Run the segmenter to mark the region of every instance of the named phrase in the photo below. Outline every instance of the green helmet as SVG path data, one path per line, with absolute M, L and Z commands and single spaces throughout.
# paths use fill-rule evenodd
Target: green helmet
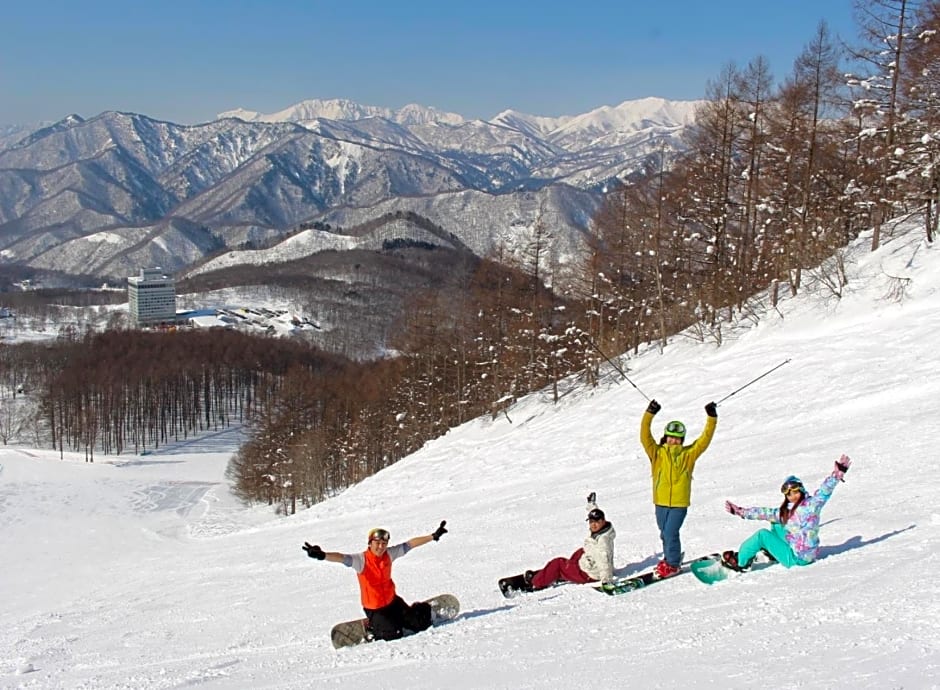
M 664 435 L 671 437 L 684 438 L 686 434 L 686 429 L 683 423 L 679 421 L 671 421 L 666 425 Z

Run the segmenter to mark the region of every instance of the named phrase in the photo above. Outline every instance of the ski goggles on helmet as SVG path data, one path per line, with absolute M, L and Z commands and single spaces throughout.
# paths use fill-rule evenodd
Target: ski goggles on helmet
M 684 438 L 686 433 L 686 429 L 683 423 L 679 421 L 671 421 L 666 425 L 664 435 L 673 437 Z
M 387 530 L 377 528 L 369 531 L 368 542 L 379 541 L 388 542 L 390 538 L 390 534 Z
M 797 490 L 801 492 L 801 493 L 805 493 L 805 489 L 802 483 L 796 482 L 786 481 L 781 487 L 781 493 L 786 494 L 792 491 Z

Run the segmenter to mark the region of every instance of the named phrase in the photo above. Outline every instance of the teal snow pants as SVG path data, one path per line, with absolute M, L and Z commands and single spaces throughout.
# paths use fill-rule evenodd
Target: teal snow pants
M 799 565 L 806 565 L 806 563 L 798 558 L 791 549 L 785 538 L 785 531 L 782 525 L 775 523 L 768 529 L 763 529 L 756 532 L 741 544 L 738 555 L 738 562 L 742 564 L 749 563 L 761 549 L 765 549 L 781 564 L 787 568 Z

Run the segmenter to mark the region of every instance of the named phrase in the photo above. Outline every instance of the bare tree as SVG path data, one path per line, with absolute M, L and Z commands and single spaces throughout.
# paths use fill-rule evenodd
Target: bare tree
M 772 179 L 765 198 L 765 206 L 774 212 L 767 219 L 761 247 L 761 272 L 765 280 L 786 274 L 793 295 L 800 289 L 803 268 L 813 264 L 826 252 L 847 238 L 844 233 L 834 233 L 846 223 L 842 204 L 833 203 L 833 198 L 839 198 L 848 182 L 837 143 L 843 138 L 835 125 L 844 102 L 844 84 L 838 61 L 838 52 L 826 24 L 821 22 L 811 40 L 794 62 L 793 71 L 784 81 L 770 119 L 772 145 L 768 153 L 768 171 Z
M 899 131 L 899 146 L 904 152 L 902 169 L 899 173 L 908 186 L 908 191 L 914 208 L 923 212 L 926 239 L 931 242 L 935 238 L 940 217 L 936 209 L 940 203 L 940 33 L 940 1 L 928 0 L 920 6 L 916 16 L 916 29 L 911 32 L 906 59 L 900 73 L 899 93 L 904 116 Z
M 861 47 L 851 50 L 851 55 L 859 65 L 859 73 L 850 75 L 849 83 L 857 93 L 855 105 L 865 124 L 859 136 L 872 138 L 873 149 L 863 162 L 874 170 L 872 195 L 874 206 L 873 221 L 872 252 L 880 246 L 882 226 L 896 208 L 897 192 L 893 185 L 900 166 L 899 157 L 902 152 L 897 149 L 898 128 L 902 118 L 900 91 L 900 76 L 905 67 L 909 49 L 911 24 L 918 4 L 915 0 L 854 0 L 854 6 L 861 33 Z

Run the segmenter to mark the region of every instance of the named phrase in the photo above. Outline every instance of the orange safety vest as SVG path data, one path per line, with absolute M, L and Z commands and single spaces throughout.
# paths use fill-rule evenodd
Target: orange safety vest
M 362 608 L 373 610 L 383 608 L 393 601 L 396 595 L 395 585 L 391 578 L 392 559 L 387 552 L 380 557 L 375 556 L 368 548 L 364 553 L 364 566 L 362 571 L 358 573 L 361 595 Z

